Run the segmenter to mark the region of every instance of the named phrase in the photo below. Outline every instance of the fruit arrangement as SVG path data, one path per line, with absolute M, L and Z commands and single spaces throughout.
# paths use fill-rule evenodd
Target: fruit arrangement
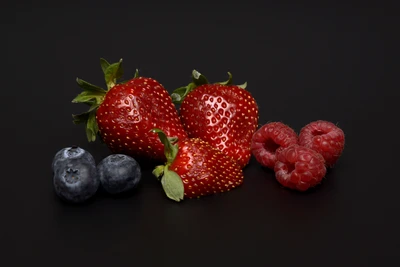
M 124 73 L 121 60 L 111 64 L 104 59 L 99 59 L 106 85 L 105 89 L 78 78 L 77 83 L 82 90 L 71 102 L 87 104 L 88 108 L 87 112 L 72 115 L 74 124 L 84 124 L 88 141 L 93 143 L 98 137 L 108 148 L 111 153 L 96 165 L 94 158 L 89 152 L 77 146 L 63 148 L 55 154 L 52 164 L 54 189 L 56 194 L 65 201 L 76 203 L 84 202 L 95 195 L 101 186 L 108 194 L 118 194 L 135 190 L 142 179 L 142 174 L 139 159 L 154 164 L 153 174 L 160 182 L 166 196 L 170 199 L 178 202 L 184 199 L 198 198 L 209 195 L 227 192 L 242 185 L 244 181 L 244 170 L 253 155 L 260 165 L 274 171 L 277 182 L 286 188 L 299 191 L 305 191 L 320 184 L 326 175 L 327 169 L 334 166 L 343 152 L 345 141 L 344 132 L 336 125 L 331 122 L 320 120 L 312 122 L 303 127 L 298 134 L 287 125 L 281 122 L 270 122 L 259 127 L 259 110 L 256 100 L 246 88 L 248 83 L 238 85 L 232 84 L 232 74 L 228 72 L 228 80 L 223 82 L 210 83 L 206 77 L 196 70 L 192 70 L 192 81 L 187 85 L 175 89 L 170 95 L 161 83 L 150 77 L 141 77 L 137 69 L 133 77 L 127 80 L 121 80 Z

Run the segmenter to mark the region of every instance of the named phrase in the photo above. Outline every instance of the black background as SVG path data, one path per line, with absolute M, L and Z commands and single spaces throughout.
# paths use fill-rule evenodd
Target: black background
M 399 25 L 395 6 L 350 3 L 289 3 L 282 1 L 266 1 L 255 4 L 236 2 L 209 5 L 203 2 L 187 2 L 183 4 L 163 4 L 115 1 L 73 4 L 31 1 L 33 3 L 11 2 L 2 7 L 1 26 L 3 49 L 1 103 L 2 123 L 1 226 L 2 258 L 12 266 L 30 266 L 34 263 L 64 266 L 210 266 L 394 266 L 400 246 L 399 239 L 398 162 L 399 140 L 397 131 L 399 91 L 396 66 L 397 47 Z M 256 99 L 260 110 L 260 125 L 272 121 L 282 121 L 298 131 L 306 124 L 317 119 L 328 120 L 338 124 L 346 133 L 346 148 L 336 167 L 329 171 L 322 185 L 304 195 L 284 189 L 275 181 L 273 172 L 262 168 L 253 158 L 246 168 L 244 185 L 230 193 L 176 203 L 167 199 L 149 168 L 144 169 L 142 186 L 133 193 L 122 197 L 111 197 L 101 193 L 84 205 L 74 206 L 63 203 L 55 196 L 52 185 L 51 160 L 60 148 L 76 144 L 90 151 L 98 162 L 110 152 L 99 142 L 88 144 L 83 127 L 72 125 L 71 114 L 86 110 L 85 106 L 70 103 L 80 91 L 75 82 L 76 76 L 103 87 L 104 82 L 99 62 L 101 56 L 114 63 L 123 57 L 126 78 L 138 68 L 143 76 L 152 76 L 170 91 L 189 82 L 192 69 L 197 69 L 214 82 L 226 80 L 228 71 L 233 73 L 234 83 L 248 82 L 248 89 Z

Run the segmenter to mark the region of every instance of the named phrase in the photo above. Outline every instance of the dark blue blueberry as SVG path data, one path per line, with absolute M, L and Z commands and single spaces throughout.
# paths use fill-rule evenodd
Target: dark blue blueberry
M 61 198 L 69 202 L 80 203 L 85 201 L 96 194 L 100 184 L 100 181 L 97 172 L 96 165 L 81 157 L 77 158 L 70 158 L 57 161 L 54 165 L 54 170 L 53 183 L 56 194 Z
M 54 171 L 55 166 L 59 161 L 63 161 L 68 159 L 72 159 L 76 158 L 77 159 L 81 159 L 85 161 L 87 161 L 91 164 L 95 165 L 95 160 L 91 154 L 87 151 L 77 146 L 70 146 L 72 147 L 67 147 L 60 150 L 56 153 L 53 159 L 52 166 L 52 170 Z
M 103 159 L 98 165 L 97 168 L 100 180 L 102 186 L 108 193 L 112 194 L 116 194 L 120 193 L 125 192 L 134 188 L 138 185 L 141 179 L 141 169 L 137 161 L 133 158 L 129 156 L 122 154 L 112 154 Z

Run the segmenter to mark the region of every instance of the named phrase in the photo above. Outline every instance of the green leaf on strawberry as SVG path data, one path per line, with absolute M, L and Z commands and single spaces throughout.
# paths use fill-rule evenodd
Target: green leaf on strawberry
M 208 81 L 206 77 L 196 70 L 192 70 L 192 82 L 190 83 L 186 86 L 180 87 L 176 89 L 172 92 L 171 96 L 173 103 L 177 104 L 181 104 L 184 98 L 193 90 L 197 87 L 201 85 L 208 84 Z
M 198 86 L 202 85 L 207 84 L 209 83 L 207 78 L 202 74 L 196 70 L 193 70 L 192 73 L 192 80 L 195 85 Z
M 91 84 L 81 79 L 77 78 L 76 81 L 78 84 L 83 90 L 95 93 L 97 92 L 105 94 L 106 91 L 102 88 L 98 86 Z
M 137 68 L 136 70 L 133 78 L 135 78 L 139 77 L 139 72 Z M 126 80 L 118 82 L 120 84 L 127 84 L 125 83 L 129 82 L 129 80 Z
M 106 60 L 104 58 L 100 58 L 100 62 L 101 66 L 102 69 L 104 74 L 106 73 L 106 69 L 110 66 L 110 63 Z
M 97 133 L 98 133 L 98 126 L 96 118 L 96 111 L 99 106 L 99 104 L 95 102 L 94 101 L 88 111 L 80 114 L 73 114 L 73 123 L 75 124 L 79 124 L 86 123 L 86 131 L 87 137 L 89 141 L 95 141 Z
M 161 175 L 161 183 L 164 190 L 166 194 L 169 198 L 178 202 L 184 199 L 184 186 L 182 181 L 179 175 L 175 172 L 169 169 L 169 167 L 175 159 L 179 149 L 177 144 L 174 144 L 179 140 L 175 137 L 167 137 L 165 133 L 161 129 L 155 128 L 150 131 L 158 134 L 160 140 L 164 145 L 164 151 L 167 161 L 165 165 L 157 166 L 152 172 L 158 179 Z
M 225 85 L 231 85 L 232 83 L 232 75 L 229 71 L 228 73 L 228 77 L 229 76 L 228 80 L 223 82 L 219 82 L 218 84 Z
M 150 131 L 156 133 L 157 133 L 160 139 L 160 140 L 164 145 L 164 151 L 167 161 L 167 163 L 172 163 L 176 156 L 178 152 L 178 147 L 176 144 L 172 144 L 175 143 L 177 140 L 177 138 L 173 137 L 167 137 L 165 133 L 160 129 L 156 128 L 155 128 Z
M 184 186 L 182 181 L 180 177 L 176 172 L 169 170 L 166 168 L 163 175 L 161 179 L 161 183 L 167 197 L 178 202 L 184 199 Z
M 83 112 L 85 113 L 78 114 L 74 114 L 72 115 L 73 119 L 73 123 L 75 124 L 79 124 L 86 123 L 88 120 L 89 116 L 89 112 Z
M 172 100 L 174 103 L 178 104 L 178 103 L 180 104 L 183 100 L 186 95 L 193 90 L 196 86 L 194 83 L 191 83 L 186 86 L 175 89 L 173 93 L 171 94 Z
M 96 103 L 92 103 L 92 104 L 89 109 L 88 112 L 96 111 L 100 104 Z
M 106 68 L 104 72 L 105 74 L 105 81 L 107 85 L 108 90 L 117 84 L 117 80 L 122 77 L 123 73 L 122 63 L 122 59 L 120 59 L 120 61 L 116 63 L 111 64 Z
M 247 85 L 247 82 L 244 83 L 240 85 L 236 85 L 239 87 L 243 89 L 246 89 Z
M 228 77 L 229 76 L 228 80 L 227 80 L 223 82 L 219 82 L 215 84 L 228 85 L 233 85 L 232 79 L 232 75 L 229 71 L 228 73 Z M 247 85 L 247 82 L 244 83 L 240 85 L 236 85 L 239 87 L 243 89 L 246 89 Z
M 90 111 L 92 112 L 89 112 L 88 118 L 86 126 L 86 131 L 87 137 L 89 141 L 95 141 L 96 139 L 97 134 L 98 130 L 98 125 L 96 119 L 96 115 L 95 111 Z
M 99 104 L 102 102 L 105 95 L 106 91 L 102 92 L 95 92 L 87 91 L 83 91 L 83 92 L 77 95 L 72 101 L 72 103 L 87 103 L 91 105 L 94 103 Z
M 165 166 L 163 165 L 158 165 L 160 166 L 156 166 L 155 168 L 152 172 L 152 174 L 158 178 L 158 179 L 161 178 L 159 177 L 163 175 Z

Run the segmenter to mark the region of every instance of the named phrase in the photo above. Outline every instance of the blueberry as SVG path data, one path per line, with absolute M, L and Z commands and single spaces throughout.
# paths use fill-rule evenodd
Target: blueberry
M 97 172 L 96 165 L 82 157 L 80 158 L 69 158 L 56 161 L 54 165 L 54 170 L 53 183 L 56 194 L 61 198 L 69 202 L 78 203 L 84 202 L 95 194 L 99 188 L 100 182 Z
M 128 191 L 136 188 L 139 183 L 141 179 L 141 169 L 137 161 L 133 158 L 129 156 L 122 154 L 112 154 L 103 159 L 98 165 L 97 168 L 100 180 L 102 186 L 108 193 L 112 194 L 116 194 Z
M 52 169 L 54 172 L 55 165 L 57 162 L 62 161 L 69 159 L 73 159 L 76 158 L 88 161 L 91 164 L 95 165 L 95 160 L 91 154 L 87 151 L 77 146 L 72 146 L 70 147 L 66 147 L 58 151 L 55 155 L 53 159 L 52 165 Z

